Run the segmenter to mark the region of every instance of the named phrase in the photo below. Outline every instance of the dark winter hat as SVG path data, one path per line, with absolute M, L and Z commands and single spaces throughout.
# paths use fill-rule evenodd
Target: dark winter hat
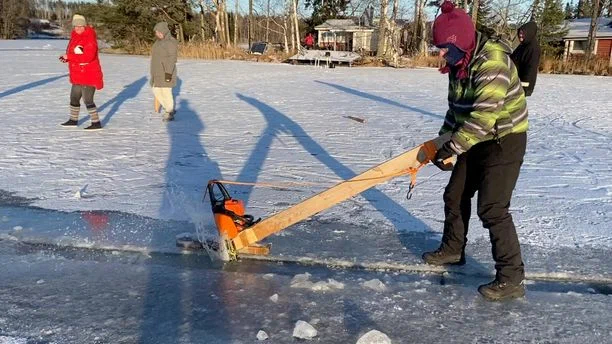
M 167 22 L 160 22 L 155 25 L 154 30 L 155 31 L 162 33 L 165 36 L 169 34 L 170 32 Z
M 463 10 L 455 7 L 452 2 L 447 0 L 441 6 L 442 14 L 435 19 L 433 26 L 433 42 L 436 47 L 441 47 L 451 43 L 461 50 L 467 53 L 471 53 L 475 49 L 476 43 L 476 38 L 475 27 L 470 16 Z

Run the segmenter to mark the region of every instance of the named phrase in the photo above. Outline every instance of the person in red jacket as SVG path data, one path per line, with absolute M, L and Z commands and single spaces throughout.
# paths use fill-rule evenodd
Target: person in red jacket
M 71 33 L 71 37 L 65 54 L 59 57 L 61 62 L 68 63 L 70 77 L 70 81 L 72 85 L 70 97 L 70 119 L 62 124 L 62 126 L 69 127 L 76 127 L 78 123 L 78 119 L 80 110 L 80 102 L 82 98 L 91 117 L 91 125 L 84 129 L 91 130 L 100 129 L 102 128 L 94 100 L 95 91 L 103 88 L 103 76 L 101 67 L 98 56 L 98 49 L 96 33 L 92 27 L 88 26 L 85 19 L 82 15 L 74 14 L 72 21 L 73 29 Z
M 305 37 L 304 42 L 307 48 L 308 49 L 312 49 L 314 45 L 315 40 L 313 35 L 311 34 L 313 33 L 310 33 Z

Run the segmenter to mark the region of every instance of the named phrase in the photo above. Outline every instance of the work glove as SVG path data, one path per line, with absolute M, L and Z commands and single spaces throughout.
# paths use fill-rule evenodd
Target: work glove
M 444 144 L 436 153 L 433 163 L 440 169 L 443 171 L 451 171 L 454 166 L 452 162 L 445 163 L 444 161 L 450 158 L 456 154 L 450 146 L 450 141 Z
M 166 82 L 170 82 L 172 79 L 172 74 L 170 73 L 165 73 L 165 80 Z

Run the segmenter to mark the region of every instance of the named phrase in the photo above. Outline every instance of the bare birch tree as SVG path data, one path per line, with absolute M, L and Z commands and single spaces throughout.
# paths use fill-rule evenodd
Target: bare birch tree
M 293 39 L 295 40 L 295 45 L 298 49 L 300 46 L 300 40 L 299 23 L 297 9 L 298 4 L 298 0 L 291 0 L 292 4 L 293 25 L 294 28 L 293 31 L 295 35 Z
M 378 37 L 377 52 L 377 57 L 383 57 L 386 52 L 386 44 L 387 26 L 388 28 L 387 22 L 388 0 L 381 0 L 380 5 L 380 17 Z
M 592 3 L 591 21 L 589 31 L 586 55 L 587 60 L 591 59 L 595 48 L 595 44 L 597 31 L 597 27 L 598 19 L 601 14 L 600 0 L 593 0 Z
M 473 22 L 475 26 L 478 20 L 478 14 L 479 4 L 479 0 L 472 0 L 472 4 L 471 11 L 472 22 Z

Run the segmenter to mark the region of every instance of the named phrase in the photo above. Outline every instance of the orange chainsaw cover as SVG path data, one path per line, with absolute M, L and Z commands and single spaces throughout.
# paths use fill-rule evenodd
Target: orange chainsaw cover
M 221 236 L 228 239 L 232 239 L 236 237 L 240 231 L 244 228 L 244 224 L 239 221 L 235 221 L 230 215 L 223 213 L 215 213 L 214 216 L 217 227 Z M 228 199 L 224 201 L 224 207 L 227 211 L 232 212 L 239 216 L 244 216 L 245 212 L 244 205 L 243 201 L 234 199 Z

